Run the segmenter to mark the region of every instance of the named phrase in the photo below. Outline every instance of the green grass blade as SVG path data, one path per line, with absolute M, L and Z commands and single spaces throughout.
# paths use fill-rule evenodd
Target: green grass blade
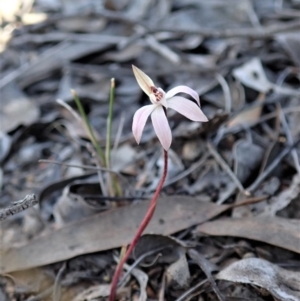
M 105 165 L 105 157 L 104 153 L 97 140 L 95 136 L 94 132 L 86 114 L 83 107 L 81 102 L 75 90 L 71 90 L 71 92 L 74 98 L 76 104 L 80 113 L 81 117 L 82 117 L 87 128 L 90 139 L 93 145 L 96 150 L 98 155 L 101 162 L 101 163 Z

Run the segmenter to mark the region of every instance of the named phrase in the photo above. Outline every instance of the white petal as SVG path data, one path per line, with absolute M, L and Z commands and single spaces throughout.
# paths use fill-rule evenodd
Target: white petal
M 172 136 L 170 127 L 166 116 L 164 110 L 162 106 L 157 106 L 157 108 L 152 112 L 151 117 L 154 129 L 156 134 L 162 145 L 165 150 L 169 150 L 172 140 Z
M 166 93 L 166 98 L 168 99 L 172 97 L 178 93 L 184 93 L 188 94 L 195 99 L 199 106 L 200 106 L 200 102 L 198 93 L 194 90 L 188 87 L 188 86 L 181 85 L 176 87 L 175 87 Z
M 145 126 L 147 120 L 149 116 L 155 108 L 157 106 L 153 105 L 149 105 L 145 106 L 136 111 L 133 118 L 132 131 L 135 138 L 138 144 L 140 143 L 141 138 L 143 130 Z
M 174 97 L 168 100 L 168 102 L 169 108 L 173 109 L 179 113 L 183 115 L 193 121 L 196 121 L 205 122 L 209 120 L 207 118 L 202 111 L 196 104 L 189 100 L 183 97 L 177 96 Z
M 154 84 L 150 77 L 148 76 L 142 71 L 138 68 L 133 65 L 132 64 L 132 68 L 136 79 L 140 87 L 148 96 L 152 93 L 150 87 L 153 86 L 154 86 Z

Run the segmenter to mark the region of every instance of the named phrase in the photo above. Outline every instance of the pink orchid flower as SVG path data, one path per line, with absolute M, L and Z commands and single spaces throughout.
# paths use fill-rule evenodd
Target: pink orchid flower
M 182 85 L 175 87 L 166 93 L 160 88 L 156 87 L 150 77 L 149 77 L 142 71 L 136 67 L 132 66 L 134 74 L 138 83 L 141 88 L 149 97 L 152 104 L 144 106 L 134 113 L 132 129 L 133 134 L 138 144 L 140 143 L 142 133 L 149 115 L 151 115 L 152 123 L 156 134 L 162 145 L 165 150 L 169 150 L 172 140 L 172 136 L 171 131 L 164 109 L 171 108 L 189 119 L 193 121 L 205 122 L 209 121 L 200 108 L 200 101 L 197 92 L 190 88 Z M 196 100 L 198 106 L 193 102 L 186 98 L 179 96 L 173 96 L 178 93 L 186 93 Z

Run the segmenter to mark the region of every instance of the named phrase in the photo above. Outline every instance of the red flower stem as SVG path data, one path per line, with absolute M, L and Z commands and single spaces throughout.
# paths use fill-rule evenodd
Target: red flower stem
M 150 222 L 155 210 L 157 202 L 158 197 L 165 181 L 167 175 L 168 165 L 168 154 L 166 150 L 164 150 L 164 168 L 162 177 L 150 203 L 149 207 L 146 214 L 139 227 L 130 245 L 125 254 L 119 263 L 116 270 L 112 280 L 109 301 L 115 301 L 116 290 L 121 271 L 122 271 L 123 267 L 123 266 L 129 257 L 132 251 L 136 245 L 138 241 L 138 240 L 149 223 Z

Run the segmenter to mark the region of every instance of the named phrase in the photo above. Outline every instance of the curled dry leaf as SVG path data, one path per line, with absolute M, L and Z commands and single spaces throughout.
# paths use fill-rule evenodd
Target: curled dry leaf
M 172 283 L 176 283 L 180 287 L 186 287 L 188 284 L 190 277 L 190 273 L 186 256 L 185 250 L 181 248 L 179 251 L 179 259 L 169 266 L 166 271 L 167 282 L 168 284 Z
M 296 174 L 293 178 L 293 180 L 291 186 L 287 189 L 281 192 L 278 196 L 274 196 L 269 202 L 269 204 L 265 207 L 263 213 L 262 211 L 261 215 L 269 215 L 273 216 L 275 215 L 277 211 L 284 209 L 286 207 L 295 199 L 300 195 L 300 175 Z
M 218 280 L 223 280 L 254 285 L 261 287 L 269 291 L 276 299 L 284 301 L 300 301 L 300 273 L 283 269 L 267 261 L 257 258 L 248 258 L 236 262 L 227 267 L 216 276 Z
M 146 254 L 150 254 L 145 259 L 147 263 L 156 260 L 160 262 L 169 263 L 169 265 L 166 271 L 166 276 L 167 284 L 175 284 L 180 287 L 184 287 L 187 285 L 190 278 L 190 274 L 188 264 L 186 257 L 186 246 L 180 241 L 174 238 L 169 236 L 151 234 L 147 234 L 142 236 L 138 242 L 136 247 L 134 251 L 135 258 L 140 258 L 145 257 Z M 160 256 L 156 257 L 158 253 Z
M 131 273 L 137 280 L 139 284 L 140 288 L 140 292 L 138 301 L 146 301 L 147 299 L 147 292 L 146 290 L 149 278 L 147 274 L 141 270 L 136 268 L 132 269 L 131 271 L 131 267 L 129 265 L 125 264 L 124 266 L 126 270 L 129 270 L 130 268 L 131 272 Z

